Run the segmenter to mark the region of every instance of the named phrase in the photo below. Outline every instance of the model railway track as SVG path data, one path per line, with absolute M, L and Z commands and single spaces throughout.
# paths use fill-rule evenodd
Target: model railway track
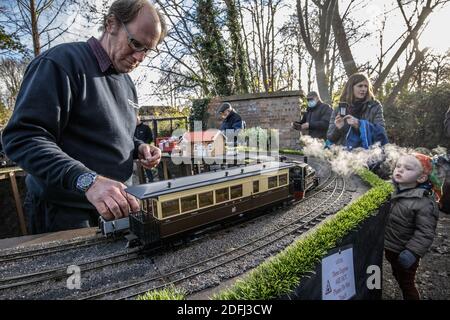
M 322 204 L 318 204 L 315 208 L 309 211 L 296 220 L 274 230 L 264 235 L 250 241 L 238 247 L 215 256 L 181 268 L 172 272 L 161 275 L 155 277 L 126 284 L 116 288 L 81 297 L 80 300 L 95 299 L 118 293 L 135 288 L 145 287 L 145 289 L 138 289 L 132 293 L 120 297 L 119 299 L 127 299 L 132 298 L 152 290 L 162 289 L 170 285 L 174 285 L 208 272 L 215 269 L 257 252 L 272 245 L 279 240 L 283 238 L 307 231 L 324 219 L 329 209 L 343 197 L 345 190 L 345 180 L 341 177 L 340 180 L 342 185 L 339 192 L 338 188 L 339 182 L 333 179 L 336 183 L 333 191 Z M 334 196 L 336 198 L 331 201 Z
M 0 278 L 0 291 L 36 284 L 46 281 L 62 279 L 67 277 L 67 265 L 62 265 L 46 270 L 20 275 L 2 278 Z M 81 263 L 77 263 L 83 273 L 100 269 L 110 266 L 129 262 L 141 257 L 143 256 L 139 254 L 141 248 L 137 248 L 124 253 L 123 253 L 106 256 L 93 260 Z M 332 174 L 311 193 L 308 193 L 307 197 L 295 203 L 296 205 L 307 200 L 312 198 L 319 193 L 323 192 L 327 188 L 336 180 L 336 176 Z M 95 244 L 98 241 L 90 241 L 84 244 L 74 243 L 68 244 L 59 250 L 51 251 L 54 252 L 60 252 L 68 250 L 75 249 Z M 50 254 L 49 251 L 35 253 L 33 249 L 33 254 L 29 256 L 20 256 L 19 259 L 42 255 L 43 254 Z M 158 252 L 159 248 L 154 248 L 151 252 Z M 17 260 L 13 257 L 5 261 Z M 233 223 L 229 228 L 235 227 Z M 99 240 L 104 238 L 94 239 L 95 240 Z M 58 249 L 56 245 L 54 249 Z
M 41 282 L 52 280 L 56 280 L 67 277 L 67 266 L 58 266 L 51 269 L 26 274 L 22 275 L 18 275 L 0 279 L 0 291 L 37 284 Z M 68 243 L 62 245 L 32 250 L 23 251 L 14 253 L 1 257 L 0 262 L 6 262 L 56 253 L 90 246 L 107 241 L 105 238 L 92 239 Z M 140 257 L 139 248 L 123 253 L 106 256 L 93 260 L 77 264 L 83 273 L 100 269 L 110 266 L 129 262 Z M 336 180 L 336 176 L 331 173 L 317 188 L 307 193 L 305 198 L 295 204 L 303 202 L 314 197 L 330 186 Z M 154 252 L 157 252 L 158 248 L 155 248 Z
M 29 258 L 35 258 L 41 256 L 49 255 L 55 253 L 60 253 L 66 251 L 87 247 L 99 244 L 104 243 L 112 240 L 102 237 L 97 237 L 93 239 L 81 240 L 73 242 L 43 248 L 27 250 L 20 251 L 3 255 L 0 256 L 0 263 L 3 263 L 16 261 Z
M 0 279 L 0 291 L 39 283 L 44 281 L 55 280 L 67 277 L 67 266 L 60 266 L 43 271 L 3 278 Z M 143 256 L 140 253 L 141 248 L 138 247 L 123 253 L 106 256 L 93 260 L 76 264 L 84 272 L 91 271 L 118 264 L 131 261 Z
M 111 239 L 103 237 L 95 237 L 97 238 L 75 241 L 71 242 L 43 248 L 24 250 L 6 254 L 0 254 L 0 264 L 5 263 L 18 261 L 24 259 L 35 258 L 56 253 L 60 253 L 71 250 L 83 248 L 111 241 Z M 319 193 L 322 189 L 326 187 L 325 184 L 332 178 L 333 174 L 330 174 L 325 181 L 315 188 L 313 193 L 308 192 L 305 198 L 298 202 L 299 203 L 305 201 Z M 289 157 L 289 159 L 295 160 L 297 159 Z

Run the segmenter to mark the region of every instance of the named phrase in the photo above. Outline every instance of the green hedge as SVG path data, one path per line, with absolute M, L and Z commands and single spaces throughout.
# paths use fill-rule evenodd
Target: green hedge
M 292 292 L 299 283 L 302 277 L 314 270 L 315 266 L 328 251 L 336 247 L 342 239 L 381 206 L 389 197 L 393 190 L 392 184 L 382 180 L 368 170 L 363 170 L 358 173 L 361 178 L 371 185 L 371 189 L 356 201 L 340 210 L 337 214 L 316 228 L 307 236 L 297 241 L 275 256 L 251 271 L 245 279 L 238 280 L 233 287 L 213 296 L 213 299 L 230 300 L 263 299 L 261 300 L 273 299 Z
M 287 154 L 300 155 L 304 155 L 303 151 L 299 150 L 289 149 L 280 149 L 279 152 L 281 154 Z

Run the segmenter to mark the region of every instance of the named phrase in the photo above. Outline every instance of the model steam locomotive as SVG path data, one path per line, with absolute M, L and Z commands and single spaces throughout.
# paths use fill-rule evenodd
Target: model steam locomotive
M 106 236 L 129 227 L 131 234 L 138 238 L 140 243 L 148 247 L 158 244 L 162 241 L 204 226 L 219 222 L 228 218 L 290 200 L 298 200 L 303 198 L 305 192 L 317 186 L 318 182 L 315 171 L 311 166 L 306 163 L 296 162 L 269 162 L 190 176 L 130 187 L 125 190 L 140 200 L 141 204 L 141 211 L 131 214 L 127 218 L 111 221 L 100 220 L 101 231 Z

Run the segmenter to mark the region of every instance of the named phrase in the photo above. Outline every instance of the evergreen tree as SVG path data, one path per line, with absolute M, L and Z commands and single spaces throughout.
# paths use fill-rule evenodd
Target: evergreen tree
M 13 36 L 7 33 L 1 25 L 0 27 L 0 52 L 3 51 L 15 51 L 21 53 L 25 53 L 25 47 Z
M 243 41 L 241 35 L 241 24 L 239 20 L 238 8 L 237 8 L 235 0 L 225 0 L 226 5 L 227 9 L 227 23 L 230 34 L 232 57 L 232 66 L 234 82 L 234 93 L 249 93 L 249 75 L 247 65 L 244 58 L 248 55 L 243 45 Z
M 225 42 L 221 34 L 217 23 L 218 17 L 217 11 L 214 6 L 213 0 L 196 0 L 197 8 L 196 22 L 201 33 L 196 37 L 197 45 L 200 49 L 200 54 L 202 59 L 206 65 L 204 66 L 207 70 L 211 77 L 211 81 L 214 87 L 211 91 L 217 95 L 229 95 L 232 93 L 230 79 L 232 78 L 231 73 L 231 69 L 228 63 L 227 54 L 225 47 Z

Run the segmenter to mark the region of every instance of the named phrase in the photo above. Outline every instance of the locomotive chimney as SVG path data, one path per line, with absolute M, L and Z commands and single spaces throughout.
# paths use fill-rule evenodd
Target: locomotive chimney
M 308 157 L 306 156 L 304 156 L 304 163 L 306 163 L 307 165 L 308 161 Z

